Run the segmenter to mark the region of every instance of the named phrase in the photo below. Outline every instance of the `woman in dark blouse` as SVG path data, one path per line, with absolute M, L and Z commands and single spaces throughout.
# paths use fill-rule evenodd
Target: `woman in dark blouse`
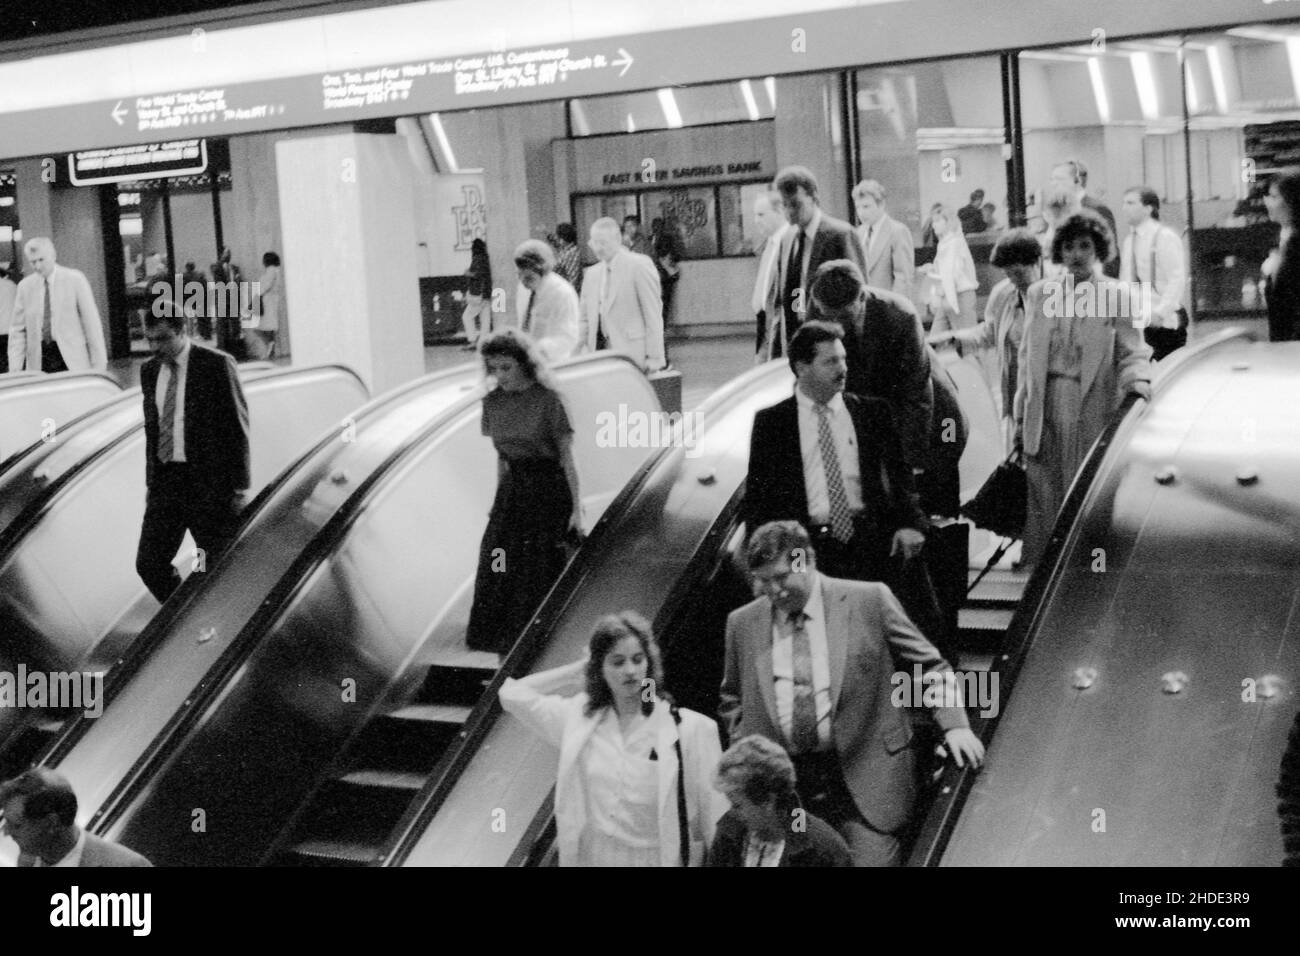
M 1295 242 L 1293 233 L 1300 210 L 1300 169 L 1290 168 L 1280 172 L 1270 185 L 1265 196 L 1265 204 L 1270 218 L 1281 226 L 1279 246 L 1263 264 L 1270 341 L 1300 340 L 1300 243 Z
M 532 340 L 524 333 L 509 329 L 488 336 L 481 349 L 486 372 L 496 382 L 483 400 L 482 433 L 491 438 L 498 453 L 498 487 L 481 546 L 467 638 L 469 648 L 507 653 L 564 567 L 563 541 L 568 531 L 583 534 L 579 483 L 572 453 L 572 428 L 560 397 Z

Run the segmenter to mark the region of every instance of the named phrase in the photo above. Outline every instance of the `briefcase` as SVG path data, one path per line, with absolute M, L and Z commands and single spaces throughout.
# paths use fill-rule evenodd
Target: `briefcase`
M 978 527 L 1002 537 L 1018 539 L 1023 536 L 1027 510 L 1027 479 L 1018 451 L 999 465 L 973 498 L 961 507 L 961 513 Z
M 669 413 L 682 411 L 682 375 L 679 370 L 672 368 L 667 368 L 662 370 L 648 373 L 648 378 L 658 397 L 662 410 Z

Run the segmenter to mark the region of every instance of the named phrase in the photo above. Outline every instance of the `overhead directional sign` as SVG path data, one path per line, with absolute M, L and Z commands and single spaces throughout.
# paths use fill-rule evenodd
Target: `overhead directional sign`
M 59 98 L 32 108 L 10 95 L 17 109 L 0 113 L 0 159 L 197 135 L 208 137 L 553 99 L 571 98 L 767 75 L 777 75 L 1067 43 L 1103 43 L 1108 39 L 1285 18 L 1299 3 L 1260 4 L 1257 0 L 1103 0 L 1055 9 L 1051 18 L 1025 17 L 1019 0 L 859 0 L 856 6 L 736 22 L 708 23 L 605 38 L 584 39 L 449 56 L 412 57 L 410 37 L 402 37 L 403 59 L 364 66 L 277 77 L 264 70 L 254 80 L 234 57 L 228 69 L 205 67 L 203 85 L 158 90 L 88 102 Z M 42 70 L 38 58 L 0 64 L 7 90 L 40 87 L 47 98 L 55 94 L 60 71 Z M 186 66 L 187 53 L 170 69 L 166 58 L 149 60 L 150 75 L 163 78 L 195 76 Z M 405 9 L 400 5 L 375 9 L 374 16 L 398 16 Z M 320 61 L 304 54 L 285 60 L 299 68 Z M 114 48 L 92 51 L 108 65 Z M 281 32 L 293 22 L 264 25 Z M 483 29 L 465 37 L 482 43 Z M 134 73 L 125 69 L 114 89 Z M 941 22 L 942 30 L 918 27 Z M 255 25 L 231 32 L 263 30 Z
M 68 158 L 71 180 L 74 185 L 83 186 L 198 174 L 207 170 L 206 140 L 198 139 L 88 150 L 70 154 Z

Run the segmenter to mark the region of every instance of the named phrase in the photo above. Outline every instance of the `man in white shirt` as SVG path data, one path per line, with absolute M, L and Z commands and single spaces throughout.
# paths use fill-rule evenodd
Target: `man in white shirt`
M 8 344 L 9 372 L 25 370 L 48 372 L 102 370 L 107 368 L 107 355 L 102 324 L 89 282 L 80 270 L 57 265 L 54 245 L 48 238 L 36 237 L 26 243 L 24 249 L 33 272 L 19 283 L 12 314 L 0 317 L 0 321 L 11 319 Z
M 138 853 L 88 833 L 76 825 L 77 799 L 68 781 L 58 772 L 38 767 L 0 785 L 0 807 L 3 811 L 3 830 L 19 847 L 18 867 L 149 867 L 150 862 Z
M 1138 186 L 1130 189 L 1124 194 L 1121 212 L 1130 229 L 1121 244 L 1120 281 L 1140 285 L 1141 291 L 1134 300 L 1149 306 L 1149 310 L 1134 318 L 1145 324 L 1144 334 L 1147 344 L 1153 348 L 1153 360 L 1158 361 L 1187 342 L 1187 316 L 1182 304 L 1183 289 L 1187 274 L 1182 241 L 1176 232 L 1159 221 L 1159 197 L 1149 186 Z
M 756 317 L 756 357 L 759 362 L 772 358 L 772 328 L 777 325 L 779 298 L 776 281 L 779 272 L 778 257 L 783 238 L 790 227 L 786 221 L 780 195 L 774 190 L 769 190 L 755 198 L 754 214 L 763 236 L 763 243 L 758 251 L 759 267 L 751 299 L 751 308 Z

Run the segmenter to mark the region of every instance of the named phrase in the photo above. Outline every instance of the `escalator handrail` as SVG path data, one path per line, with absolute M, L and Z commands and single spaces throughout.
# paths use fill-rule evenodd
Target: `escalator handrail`
M 9 372 L 0 376 L 0 392 L 13 388 L 20 388 L 32 384 L 49 382 L 53 380 L 54 376 L 40 371 Z M 64 381 L 70 381 L 74 378 L 101 379 L 110 383 L 122 391 L 122 384 L 117 378 L 107 372 L 95 369 L 76 372 L 53 373 L 67 377 L 59 380 L 59 385 Z
M 646 460 L 611 503 L 581 549 L 565 569 L 475 705 L 454 744 L 439 759 L 429 779 L 403 815 L 379 857 L 381 866 L 400 866 L 411 853 L 422 834 L 442 806 L 502 712 L 498 694 L 506 679 L 525 676 L 551 635 L 554 626 L 576 596 L 594 562 L 605 553 L 602 546 L 611 526 L 622 518 L 653 475 L 680 450 L 674 444 L 660 449 Z M 695 410 L 705 424 L 746 393 L 753 381 L 766 377 L 765 365 L 749 370 L 715 391 Z M 536 814 L 529 833 L 546 811 L 545 806 Z M 712 540 L 713 528 L 705 540 Z
M 1004 662 L 998 669 L 1000 705 L 997 714 L 987 718 L 969 714 L 972 728 L 987 747 L 1005 713 L 1017 679 L 1037 637 L 1050 601 L 1065 571 L 1064 560 L 1075 537 L 1095 479 L 1120 431 L 1134 428 L 1150 403 L 1139 404 L 1136 396 L 1129 394 L 1089 451 L 1067 493 L 1044 554 L 1032 573 L 993 660 Z M 938 785 L 941 796 L 932 803 L 920 828 L 907 865 L 911 866 L 938 866 L 979 772 L 947 764 Z M 1185 372 L 1200 356 L 1228 342 L 1254 339 L 1254 332 L 1233 326 L 1176 351 L 1160 363 L 1152 385 L 1154 395 L 1167 390 L 1168 383 Z
M 173 622 L 185 612 L 196 597 L 201 583 L 197 575 L 190 575 L 173 593 L 105 676 L 102 692 L 103 707 L 111 704 L 156 648 L 169 635 Z M 299 476 L 299 472 L 310 460 L 337 443 L 337 433 L 333 429 L 297 457 L 263 488 L 243 510 L 229 553 L 268 501 Z M 425 376 L 371 399 L 349 415 L 358 424 L 398 402 L 410 393 L 464 373 L 460 366 L 429 376 Z M 58 735 L 43 748 L 35 763 L 42 765 L 59 761 L 72 749 L 90 726 L 83 715 L 77 714 L 68 721 Z M 367 391 L 364 382 L 354 370 L 338 364 L 307 367 L 311 369 L 339 369 L 348 373 Z M 303 372 L 304 368 L 286 368 L 257 378 L 277 377 L 282 372 Z M 16 731 L 0 748 L 0 763 L 10 743 L 19 737 Z M 224 560 L 223 555 L 212 566 L 212 578 Z
M 126 405 L 133 401 L 139 401 L 138 386 L 128 389 L 124 389 L 101 405 L 88 409 L 62 425 L 59 431 L 63 435 L 90 423 L 91 419 L 106 415 L 116 411 L 119 405 Z M 52 443 L 40 439 L 15 452 L 7 458 L 0 462 L 0 478 L 9 471 L 20 466 L 35 452 L 42 448 L 48 448 Z
M 90 819 L 91 832 L 103 833 L 114 824 L 151 772 L 166 762 L 215 701 L 223 695 L 228 682 L 317 571 L 334 552 L 366 509 L 373 490 L 383 486 L 390 474 L 401 470 L 411 457 L 478 406 L 484 395 L 481 383 L 436 414 L 427 424 L 404 438 L 334 512 L 270 590 L 266 599 L 208 670 L 200 686 L 172 716 Z M 566 361 L 564 367 L 619 359 L 634 364 L 625 356 L 604 352 Z M 428 384 L 427 377 L 403 388 L 404 392 L 415 386 Z

